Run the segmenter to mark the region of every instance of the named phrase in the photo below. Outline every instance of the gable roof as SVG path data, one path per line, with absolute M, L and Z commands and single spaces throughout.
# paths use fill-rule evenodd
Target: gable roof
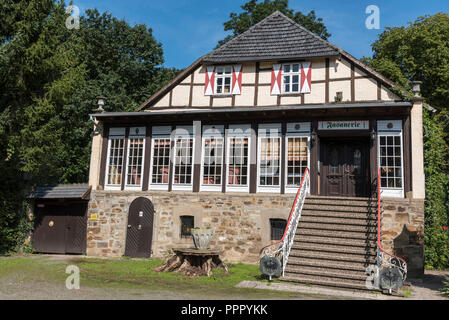
M 158 101 L 202 64 L 253 61 L 286 60 L 297 59 L 332 57 L 344 57 L 356 66 L 374 77 L 386 86 L 400 89 L 405 95 L 407 92 L 392 81 L 382 75 L 339 47 L 321 38 L 312 32 L 301 26 L 280 12 L 276 11 L 243 33 L 229 41 L 220 47 L 196 60 L 195 62 L 179 74 L 171 81 L 138 107 L 139 111 L 147 108 Z
M 338 48 L 298 24 L 280 12 L 276 11 L 238 36 L 234 38 L 215 50 L 208 54 L 203 59 L 204 62 L 218 63 L 223 63 L 239 61 L 250 61 L 278 59 L 298 59 L 339 55 Z

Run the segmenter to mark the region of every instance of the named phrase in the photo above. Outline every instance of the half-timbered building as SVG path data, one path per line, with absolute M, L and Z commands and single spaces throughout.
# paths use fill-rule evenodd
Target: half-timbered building
M 91 115 L 96 123 L 96 131 L 93 137 L 89 184 L 91 188 L 87 225 L 87 254 L 95 256 L 163 256 L 173 247 L 191 247 L 190 228 L 208 226 L 216 231 L 211 246 L 223 250 L 226 261 L 258 262 L 262 247 L 282 238 L 296 194 L 307 169 L 310 179 L 310 190 L 305 201 L 285 275 L 318 285 L 327 274 L 329 282 L 349 283 L 350 287 L 365 282 L 362 273 L 350 274 L 350 270 L 376 260 L 377 218 L 377 190 L 380 189 L 382 204 L 381 236 L 383 248 L 407 260 L 409 274 L 421 274 L 423 270 L 424 178 L 423 164 L 422 101 L 417 90 L 414 99 L 404 99 L 401 90 L 392 82 L 338 47 L 320 38 L 277 11 L 219 48 L 201 57 L 133 112 L 99 112 Z

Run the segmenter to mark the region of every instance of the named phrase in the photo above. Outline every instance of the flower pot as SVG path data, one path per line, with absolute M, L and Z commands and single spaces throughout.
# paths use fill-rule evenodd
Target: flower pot
M 212 228 L 192 228 L 191 231 L 192 236 L 195 247 L 199 250 L 204 250 L 208 249 L 211 240 L 214 232 Z

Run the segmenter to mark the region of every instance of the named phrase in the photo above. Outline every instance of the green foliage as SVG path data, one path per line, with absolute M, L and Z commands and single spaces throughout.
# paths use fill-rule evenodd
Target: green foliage
M 3 179 L 0 189 L 0 253 L 16 249 L 27 234 L 29 227 L 26 221 L 24 195 L 32 186 L 54 183 L 87 183 L 92 126 L 89 115 L 96 106 L 96 96 L 107 96 L 107 111 L 132 111 L 175 75 L 178 70 L 159 67 L 163 62 L 162 45 L 152 36 L 152 30 L 143 25 L 130 26 L 126 21 L 117 19 L 106 13 L 101 14 L 96 10 L 87 10 L 80 20 L 80 29 L 68 29 L 65 23 L 68 16 L 65 12 L 65 1 L 27 1 L 0 0 L 0 105 L 0 169 Z
M 446 275 L 446 279 L 444 283 L 444 287 L 441 290 L 442 293 L 449 297 L 449 277 L 447 276 Z
M 442 228 L 449 225 L 449 140 L 447 132 L 449 128 L 449 15 L 445 13 L 440 13 L 433 16 L 420 17 L 414 22 L 405 27 L 387 28 L 372 45 L 373 51 L 373 58 L 362 58 L 365 63 L 406 89 L 410 90 L 409 81 L 416 80 L 422 81 L 422 96 L 438 111 L 434 116 L 424 109 L 423 129 L 424 139 L 424 162 L 426 181 L 425 225 L 425 255 L 426 267 L 441 269 L 449 268 L 449 238 L 448 231 Z
M 289 9 L 289 0 L 264 0 L 260 3 L 259 0 L 251 0 L 240 7 L 245 11 L 239 14 L 235 13 L 230 13 L 230 20 L 224 23 L 224 31 L 233 31 L 232 35 L 228 35 L 225 39 L 219 41 L 217 47 L 222 45 L 233 38 L 244 32 L 257 23 L 276 11 L 279 11 L 296 22 L 324 39 L 331 37 L 322 21 L 322 18 L 317 18 L 315 13 L 312 9 L 307 15 L 305 15 L 299 11 L 295 12 L 293 9 Z

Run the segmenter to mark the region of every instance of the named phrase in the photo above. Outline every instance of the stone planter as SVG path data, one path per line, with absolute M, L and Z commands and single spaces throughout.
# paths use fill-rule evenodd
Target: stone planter
M 199 250 L 204 250 L 208 249 L 210 243 L 214 232 L 212 228 L 192 228 L 191 231 L 192 236 L 195 247 Z

